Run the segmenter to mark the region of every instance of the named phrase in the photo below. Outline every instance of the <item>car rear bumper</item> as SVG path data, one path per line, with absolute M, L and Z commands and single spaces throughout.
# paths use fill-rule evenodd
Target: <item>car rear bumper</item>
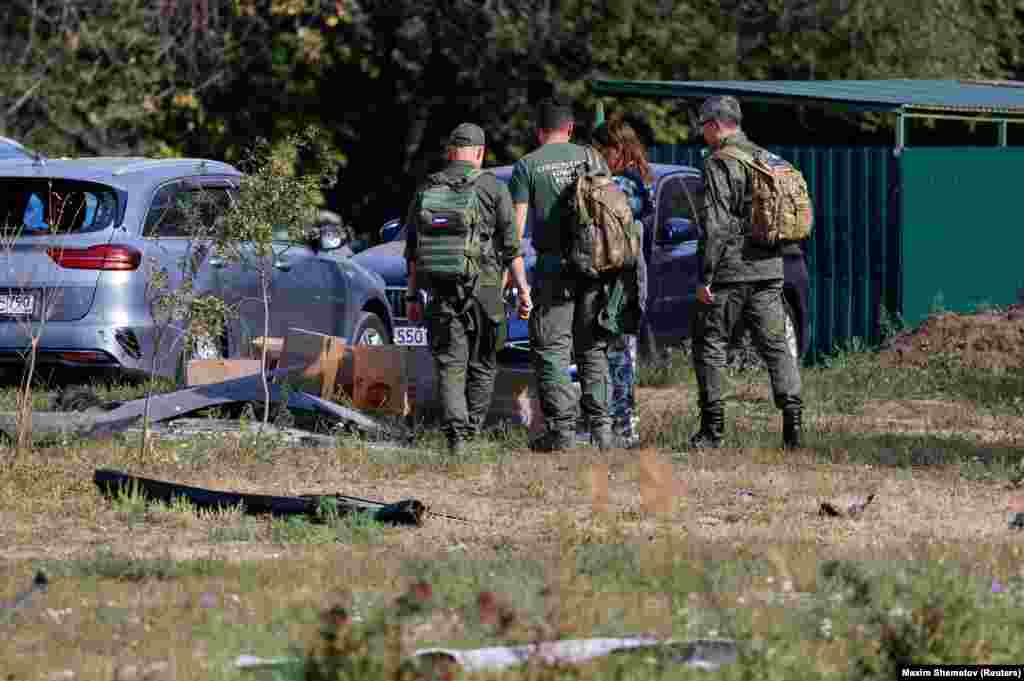
M 130 373 L 148 371 L 152 360 L 146 360 L 154 337 L 152 325 L 128 324 L 122 325 L 90 324 L 85 321 L 73 322 L 56 322 L 50 321 L 41 330 L 36 327 L 39 338 L 36 360 L 38 365 L 58 366 L 83 369 L 114 370 Z M 24 364 L 28 358 L 31 345 L 31 330 L 26 325 L 15 322 L 0 322 L 0 364 L 6 368 Z

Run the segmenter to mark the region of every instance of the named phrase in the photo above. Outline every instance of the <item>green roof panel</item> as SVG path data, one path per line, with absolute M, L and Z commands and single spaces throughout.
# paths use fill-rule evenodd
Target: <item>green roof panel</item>
M 946 111 L 951 113 L 1024 116 L 1024 82 L 1014 81 L 925 80 L 903 79 L 877 80 L 838 80 L 684 81 L 652 81 L 599 79 L 590 84 L 595 95 L 667 98 L 697 98 L 728 94 L 750 101 L 817 104 L 864 111 Z

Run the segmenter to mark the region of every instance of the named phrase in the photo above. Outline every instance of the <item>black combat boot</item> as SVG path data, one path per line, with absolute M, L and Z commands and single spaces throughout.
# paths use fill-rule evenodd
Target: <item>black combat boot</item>
M 799 449 L 802 445 L 801 441 L 802 429 L 802 410 L 799 408 L 787 408 L 783 410 L 783 449 Z
M 553 431 L 546 431 L 544 434 L 531 441 L 529 446 L 532 451 L 541 452 L 557 452 L 571 449 L 576 446 L 576 441 L 575 434 L 571 432 Z
M 689 444 L 691 449 L 716 449 L 721 447 L 724 428 L 724 411 L 720 409 L 710 409 L 701 411 L 701 422 L 699 431 L 690 438 Z

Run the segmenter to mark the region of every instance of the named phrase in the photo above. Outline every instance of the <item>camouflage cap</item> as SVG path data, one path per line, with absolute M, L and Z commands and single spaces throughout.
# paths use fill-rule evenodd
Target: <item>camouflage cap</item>
M 701 107 L 699 121 L 701 125 L 709 121 L 721 119 L 732 120 L 738 123 L 742 121 L 742 115 L 740 105 L 737 99 L 732 96 L 725 95 L 723 96 L 713 96 L 706 99 Z
M 455 128 L 450 135 L 448 141 L 448 146 L 458 147 L 481 146 L 485 146 L 485 132 L 478 126 L 471 123 L 462 123 Z

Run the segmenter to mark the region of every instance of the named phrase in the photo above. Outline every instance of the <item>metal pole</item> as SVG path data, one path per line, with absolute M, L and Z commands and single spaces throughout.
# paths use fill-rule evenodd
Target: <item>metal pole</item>
M 906 136 L 906 116 L 902 110 L 897 113 L 897 119 L 895 129 L 895 147 L 893 151 L 894 156 L 899 156 L 904 149 Z
M 998 145 L 1001 147 L 1006 147 L 1008 139 L 1008 124 L 1007 120 L 1000 120 L 998 123 Z

